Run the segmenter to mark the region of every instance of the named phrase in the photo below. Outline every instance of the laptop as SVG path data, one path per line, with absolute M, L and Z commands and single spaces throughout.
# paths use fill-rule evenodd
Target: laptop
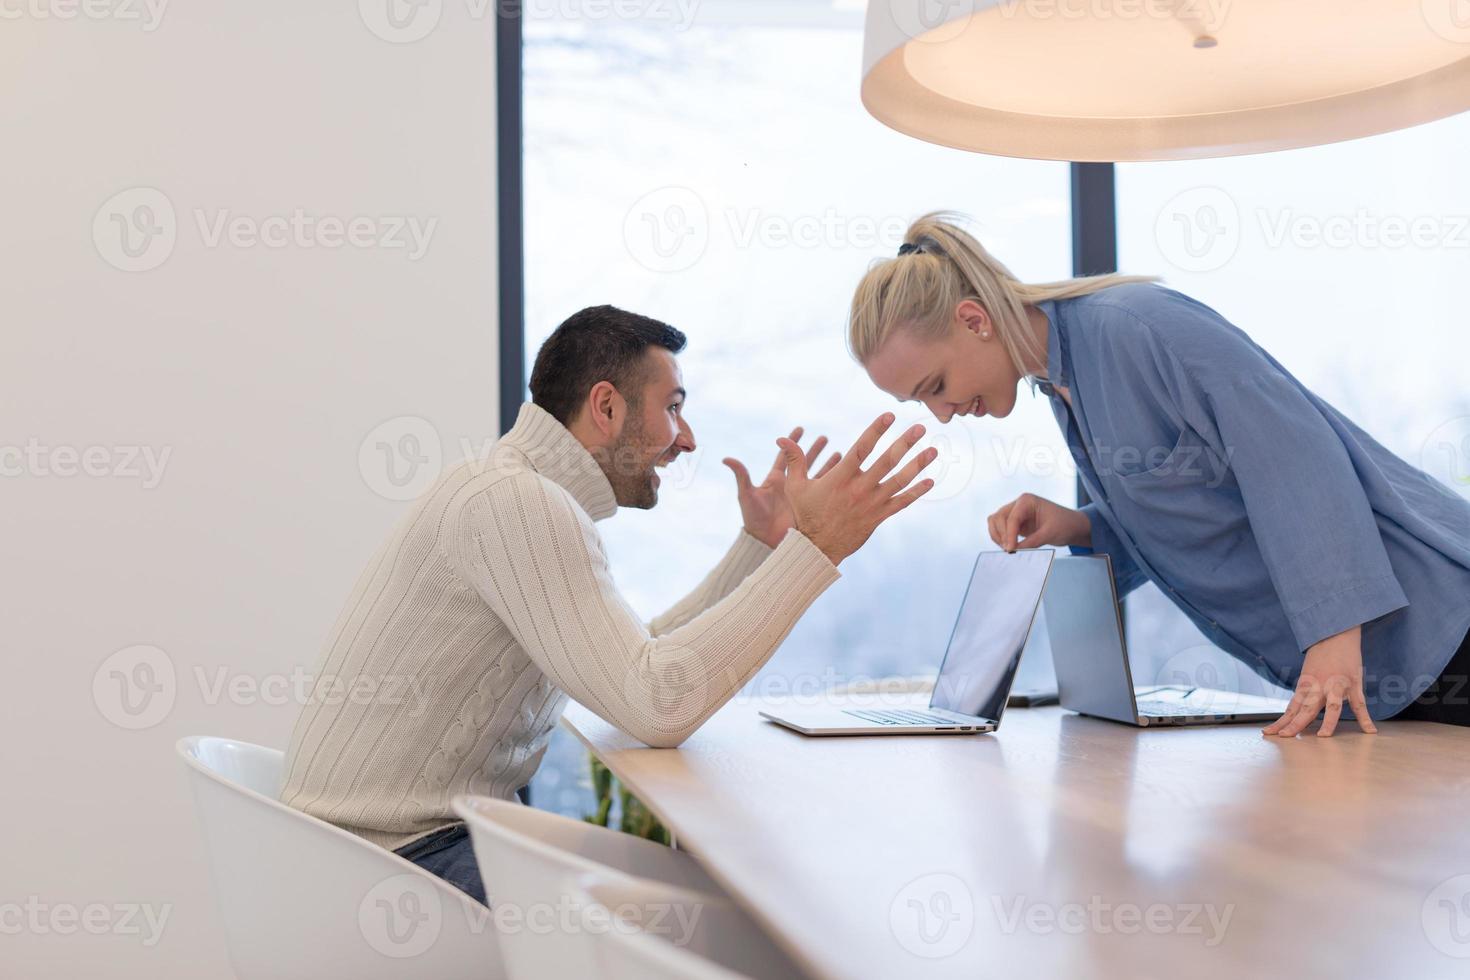
M 1053 564 L 1044 602 L 1044 616 L 1051 642 L 1061 706 L 1079 713 L 1143 727 L 1166 725 L 1194 725 L 1274 721 L 1285 712 L 1289 700 L 1220 690 L 1201 686 L 1156 685 L 1134 688 L 1110 560 L 1106 555 L 1059 556 Z
M 762 717 L 806 735 L 817 736 L 891 734 L 979 734 L 996 730 L 1038 611 L 1055 551 L 1046 549 L 1009 554 L 998 551 L 982 552 L 976 560 L 927 709 L 864 707 L 796 707 L 761 710 Z

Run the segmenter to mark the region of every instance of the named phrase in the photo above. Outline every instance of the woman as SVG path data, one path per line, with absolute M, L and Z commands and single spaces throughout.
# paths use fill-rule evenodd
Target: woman
M 1147 277 L 1109 275 L 1042 284 L 1023 284 L 946 214 L 932 214 L 912 224 L 896 257 L 874 264 L 856 290 L 851 309 L 850 348 L 876 385 L 903 401 L 921 400 L 943 424 L 958 416 L 1009 416 L 1023 379 L 1047 393 L 1091 502 L 1077 510 L 1025 493 L 989 516 L 989 536 L 1005 550 L 1052 545 L 1109 555 L 1121 595 L 1150 579 L 1216 644 L 1270 681 L 1296 689 L 1289 708 L 1264 732 L 1294 737 L 1325 710 L 1318 736 L 1332 735 L 1346 702 L 1364 732 L 1375 732 L 1374 721 L 1396 716 L 1470 725 L 1470 503 L 1386 450 L 1212 309 Z

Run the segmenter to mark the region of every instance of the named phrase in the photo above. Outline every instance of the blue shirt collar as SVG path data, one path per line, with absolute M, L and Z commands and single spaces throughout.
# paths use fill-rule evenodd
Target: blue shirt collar
M 1070 377 L 1066 354 L 1066 341 L 1056 300 L 1046 300 L 1035 305 L 1048 319 L 1047 381 L 1043 383 L 1043 388 L 1049 395 L 1051 386 L 1070 387 Z

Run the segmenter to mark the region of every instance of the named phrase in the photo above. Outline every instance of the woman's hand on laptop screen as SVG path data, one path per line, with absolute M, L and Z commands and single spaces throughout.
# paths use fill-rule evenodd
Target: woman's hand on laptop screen
M 880 438 L 894 424 L 895 416 L 887 412 L 874 421 L 837 463 L 812 476 L 806 455 L 792 438 L 777 439 L 786 463 L 786 494 L 795 518 L 795 526 L 836 565 L 856 551 L 866 542 L 876 527 L 932 489 L 933 479 L 914 480 L 937 456 L 937 450 L 928 447 L 898 469 L 898 465 L 924 434 L 923 425 L 914 425 L 892 443 L 866 470 L 861 468 L 874 451 Z
M 1089 547 L 1091 543 L 1091 527 L 1088 517 L 1079 510 L 1072 509 L 1030 493 L 1024 493 L 994 512 L 988 519 L 988 530 L 991 540 L 1007 552 L 1013 552 L 1018 548 L 1034 548 L 1042 546 L 1066 546 Z

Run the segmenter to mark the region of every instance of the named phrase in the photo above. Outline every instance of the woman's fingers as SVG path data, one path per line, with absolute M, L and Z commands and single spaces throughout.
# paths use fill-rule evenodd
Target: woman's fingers
M 1330 737 L 1335 731 L 1343 708 L 1346 685 L 1346 679 L 1333 679 L 1342 681 L 1339 683 L 1329 682 L 1325 703 L 1324 716 L 1323 722 L 1317 733 L 1317 737 Z
M 1279 734 L 1283 737 L 1294 737 L 1307 727 L 1317 716 L 1323 707 L 1324 695 L 1320 685 L 1313 683 L 1290 721 L 1281 730 Z
M 1282 715 L 1263 730 L 1264 734 L 1275 735 L 1285 727 L 1294 716 L 1305 697 L 1305 691 L 1299 687 L 1294 693 Z
M 987 529 L 993 543 L 999 546 L 1003 546 L 1003 538 L 1005 519 L 1015 504 L 1013 502 L 1005 505 L 989 516 L 987 520 Z
M 1376 733 L 1377 729 L 1370 715 L 1360 679 L 1349 693 L 1349 703 L 1354 716 L 1358 723 L 1361 730 L 1366 733 Z
M 1006 551 L 1014 551 L 1018 547 L 1020 534 L 1025 533 L 1035 515 L 1035 498 L 1028 494 L 1017 499 L 1006 518 L 1001 545 Z

